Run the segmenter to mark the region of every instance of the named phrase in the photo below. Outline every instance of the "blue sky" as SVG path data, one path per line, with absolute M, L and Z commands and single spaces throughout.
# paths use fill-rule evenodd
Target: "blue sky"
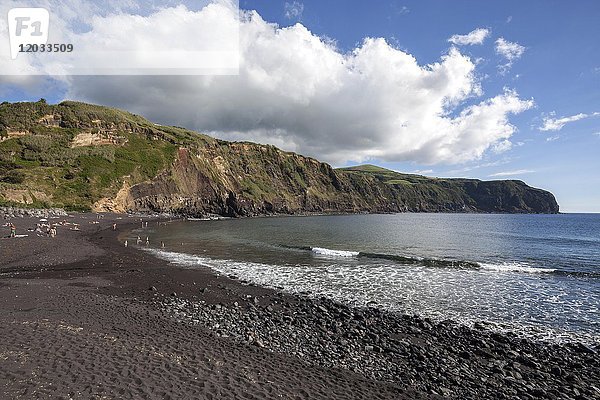
M 42 80 L 28 84 L 28 88 L 0 81 L 0 98 L 11 101 L 34 100 L 42 96 L 53 102 L 68 98 L 121 107 L 144 115 L 160 123 L 182 125 L 229 139 L 246 139 L 270 143 L 316 157 L 338 166 L 368 162 L 404 172 L 419 172 L 430 176 L 490 179 L 517 179 L 554 192 L 563 212 L 600 212 L 600 23 L 600 1 L 513 1 L 491 2 L 455 1 L 264 1 L 239 0 L 242 10 L 255 10 L 259 14 L 240 31 L 258 44 L 252 32 L 261 30 L 262 45 L 250 44 L 245 54 L 248 66 L 241 71 L 255 80 L 222 77 L 197 85 L 202 88 L 212 85 L 207 93 L 185 92 L 189 82 L 148 77 L 143 81 L 116 77 L 70 79 L 64 82 Z M 399 59 L 389 68 L 405 65 L 407 71 L 369 71 L 386 63 L 386 54 Z M 337 94 L 320 97 L 305 87 L 310 86 L 322 91 L 339 81 L 341 86 Z M 180 96 L 197 108 L 165 108 L 164 104 Z M 486 36 L 475 44 L 465 44 L 466 36 L 477 29 L 486 30 Z M 428 112 L 424 84 L 432 93 L 433 102 L 440 100 L 441 108 Z M 478 114 L 471 107 L 481 106 L 486 117 L 464 122 L 464 113 Z M 301 59 L 276 57 L 287 49 L 307 55 Z M 442 146 L 444 126 L 458 139 Z M 500 112 L 483 107 L 493 99 L 504 103 Z M 392 85 L 409 87 L 392 93 L 384 91 L 387 78 Z M 139 86 L 154 89 L 156 98 L 136 92 Z M 458 73 L 432 73 L 436 63 Z M 409 142 L 421 139 L 417 126 L 423 129 L 424 144 L 412 146 Z M 392 142 L 386 138 L 397 134 L 394 127 L 408 130 Z M 251 110 L 255 102 L 267 111 L 264 115 Z M 335 64 L 340 61 L 352 66 L 340 72 Z M 463 41 L 448 42 L 453 35 L 464 35 Z M 348 74 L 361 68 L 362 80 Z M 383 38 L 386 42 L 365 42 L 365 38 Z M 278 100 L 274 105 L 264 98 L 268 93 Z M 268 79 L 284 83 L 276 90 Z M 296 90 L 301 93 L 289 100 L 288 92 Z M 310 60 L 307 65 L 294 69 L 299 61 Z M 414 108 L 426 111 L 410 113 L 414 94 Z M 256 80 L 257 70 L 266 73 L 263 78 Z M 354 97 L 366 115 L 360 115 Z M 272 58 L 273 67 L 263 60 Z M 407 149 L 390 151 L 391 146 Z M 485 142 L 475 138 L 488 135 Z M 462 123 L 473 125 L 461 130 Z M 371 148 L 362 153 L 360 146 Z M 216 100 L 208 104 L 206 96 Z M 396 113 L 402 121 L 393 121 Z M 210 117 L 224 122 L 218 125 Z M 259 81 L 265 86 L 256 90 Z M 330 107 L 332 101 L 342 105 Z
M 479 27 L 490 29 L 491 35 L 482 46 L 471 46 L 466 50 L 470 56 L 485 58 L 478 72 L 489 75 L 483 82 L 484 92 L 499 92 L 506 85 L 517 89 L 522 98 L 534 98 L 536 107 L 510 119 L 518 128 L 512 139 L 525 143 L 501 155 L 489 154 L 484 160 L 453 166 L 435 166 L 410 163 L 378 163 L 384 166 L 401 171 L 424 171 L 437 176 L 464 176 L 483 179 L 499 179 L 490 175 L 505 172 L 524 171 L 505 177 L 525 180 L 529 184 L 554 191 L 564 212 L 590 211 L 600 213 L 600 133 L 600 117 L 593 117 L 566 124 L 560 131 L 542 132 L 538 130 L 544 114 L 555 112 L 558 117 L 572 116 L 581 113 L 591 114 L 600 110 L 600 1 L 512 1 L 490 2 L 450 1 L 381 1 L 367 2 L 332 1 L 304 1 L 302 15 L 298 20 L 317 34 L 334 38 L 342 49 L 350 50 L 366 36 L 383 37 L 416 57 L 420 64 L 435 62 L 448 47 L 447 39 L 456 33 L 465 34 Z M 494 51 L 494 40 L 499 36 L 526 46 L 526 51 L 505 76 L 499 75 L 496 70 L 498 56 Z M 285 16 L 281 6 L 272 2 L 241 0 L 240 7 L 258 9 L 266 19 L 285 25 L 295 22 Z

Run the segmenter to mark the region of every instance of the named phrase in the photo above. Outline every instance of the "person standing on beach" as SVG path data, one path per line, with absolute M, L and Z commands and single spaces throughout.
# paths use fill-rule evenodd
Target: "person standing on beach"
M 16 236 L 16 227 L 15 225 L 11 223 L 10 226 L 10 236 L 11 238 L 15 238 Z
M 116 231 L 117 225 L 115 222 L 113 225 L 113 231 Z
M 146 240 L 146 242 L 145 243 L 147 247 L 149 244 L 149 238 L 147 235 Z
M 136 244 L 139 245 L 141 244 L 141 239 L 139 235 L 137 237 Z

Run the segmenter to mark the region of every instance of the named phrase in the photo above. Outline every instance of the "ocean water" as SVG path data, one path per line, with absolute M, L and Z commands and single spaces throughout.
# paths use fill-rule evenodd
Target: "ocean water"
M 355 215 L 263 218 L 215 221 L 183 221 L 148 228 L 141 234 L 150 236 L 152 247 L 148 250 L 176 264 L 191 268 L 208 267 L 219 273 L 290 292 L 329 297 L 352 305 L 380 307 L 384 309 L 429 317 L 438 320 L 451 319 L 468 325 L 478 322 L 487 322 L 492 330 L 509 331 L 537 340 L 564 342 L 576 340 L 600 344 L 600 215 L 587 214 L 532 215 L 466 214 L 407 214 L 388 215 Z M 166 247 L 156 246 L 162 240 Z

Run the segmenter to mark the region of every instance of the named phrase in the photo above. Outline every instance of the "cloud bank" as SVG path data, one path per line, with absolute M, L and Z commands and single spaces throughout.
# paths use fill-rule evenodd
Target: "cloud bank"
M 481 158 L 488 151 L 502 152 L 511 147 L 510 138 L 516 129 L 509 121 L 510 115 L 520 113 L 532 107 L 534 101 L 521 99 L 515 91 L 508 89 L 491 97 L 483 98 L 475 63 L 453 47 L 435 63 L 421 66 L 413 55 L 393 47 L 382 38 L 367 38 L 349 53 L 341 52 L 327 39 L 316 36 L 301 24 L 283 28 L 267 22 L 256 11 L 242 12 L 240 31 L 240 76 L 154 77 L 71 77 L 66 98 L 116 106 L 141 114 L 157 122 L 181 125 L 226 139 L 255 141 L 274 144 L 288 150 L 314 156 L 337 165 L 374 159 L 386 161 L 412 161 L 424 164 L 460 163 Z M 158 40 L 168 32 L 168 26 L 155 26 L 146 40 Z M 128 14 L 103 16 L 105 24 L 122 23 Z M 95 35 L 110 34 L 107 29 L 90 32 Z M 214 13 L 210 20 L 218 24 L 220 16 Z M 153 16 L 133 16 L 139 21 Z M 174 43 L 188 38 L 172 37 Z M 185 15 L 185 9 L 180 7 L 177 12 Z M 121 38 L 126 46 L 129 36 Z
M 544 117 L 542 126 L 538 128 L 541 131 L 558 131 L 562 129 L 566 124 L 588 118 L 593 117 L 600 116 L 600 112 L 595 112 L 590 114 L 581 113 L 571 116 L 559 118 L 552 118 L 555 114 L 553 113 L 549 116 Z
M 489 36 L 491 30 L 483 28 L 478 28 L 465 35 L 460 35 L 456 34 L 449 38 L 448 41 L 456 45 L 479 45 L 483 43 L 485 39 Z

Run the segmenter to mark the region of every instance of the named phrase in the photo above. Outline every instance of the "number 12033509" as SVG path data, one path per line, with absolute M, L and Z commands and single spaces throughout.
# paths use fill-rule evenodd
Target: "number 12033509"
M 72 52 L 74 48 L 72 44 L 19 44 L 19 52 L 30 53 L 36 53 L 45 52 L 49 53 L 53 52 L 60 53 L 67 53 Z

